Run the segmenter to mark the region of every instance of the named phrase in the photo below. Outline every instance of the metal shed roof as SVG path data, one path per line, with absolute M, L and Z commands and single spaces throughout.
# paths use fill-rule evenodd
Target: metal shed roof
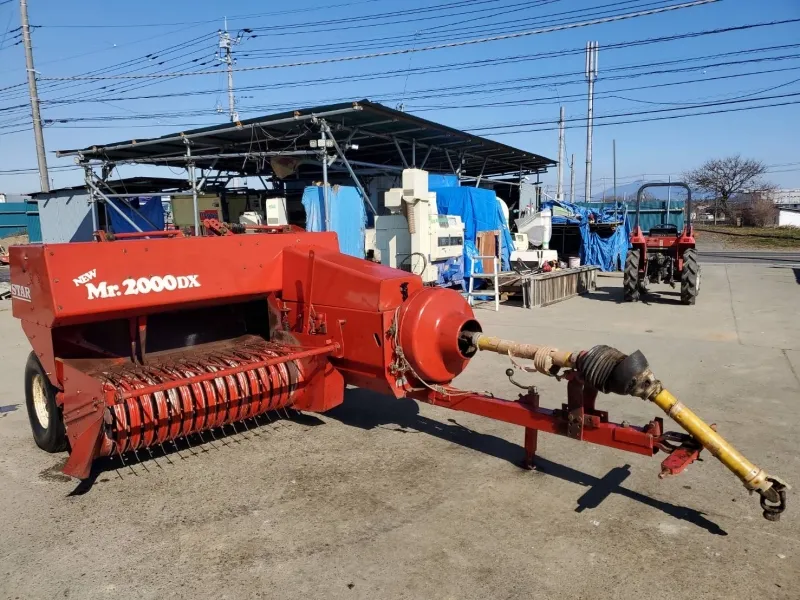
M 367 100 L 328 105 L 258 117 L 233 124 L 226 124 L 187 131 L 144 140 L 133 140 L 81 149 L 58 151 L 57 156 L 77 155 L 87 160 L 99 160 L 119 163 L 130 162 L 186 166 L 188 144 L 197 167 L 236 172 L 248 175 L 271 173 L 269 157 L 279 155 L 312 156 L 310 142 L 319 138 L 318 120 L 325 119 L 339 143 L 348 142 L 359 146 L 347 151 L 347 158 L 355 163 L 372 163 L 376 165 L 395 166 L 415 163 L 432 172 L 452 172 L 461 163 L 462 175 L 491 177 L 506 174 L 527 174 L 545 171 L 557 163 L 551 159 L 408 114 Z
M 155 194 L 162 192 L 187 190 L 192 186 L 184 179 L 139 176 L 108 181 L 103 184 L 107 191 L 112 193 L 129 194 L 141 193 L 144 195 Z M 53 189 L 48 192 L 37 191 L 28 195 L 34 198 L 48 196 L 67 191 L 86 191 L 86 184 Z

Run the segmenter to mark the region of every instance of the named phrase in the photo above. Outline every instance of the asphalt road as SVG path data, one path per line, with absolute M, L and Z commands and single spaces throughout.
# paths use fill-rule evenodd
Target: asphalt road
M 776 251 L 743 250 L 725 251 L 701 251 L 699 253 L 699 259 L 701 263 L 725 264 L 753 264 L 789 266 L 800 266 L 800 251 L 786 251 L 782 252 Z

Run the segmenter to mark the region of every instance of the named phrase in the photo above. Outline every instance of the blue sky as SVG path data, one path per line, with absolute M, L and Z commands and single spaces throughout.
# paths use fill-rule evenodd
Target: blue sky
M 486 43 L 388 57 L 235 73 L 241 118 L 348 99 L 370 98 L 449 125 L 465 129 L 487 127 L 478 133 L 556 159 L 559 100 L 568 113 L 567 156 L 574 152 L 578 197 L 583 189 L 586 108 L 582 53 L 535 59 L 532 55 L 563 50 L 581 50 L 589 39 L 601 44 L 595 115 L 664 111 L 613 119 L 619 121 L 800 100 L 800 34 L 800 22 L 615 49 L 613 45 L 623 42 L 800 17 L 798 0 L 722 0 L 712 4 L 617 22 Z M 677 4 L 679 0 L 402 0 L 296 0 L 290 4 L 247 0 L 225 4 L 206 0 L 141 0 L 131 3 L 90 0 L 29 0 L 30 17 L 43 110 L 46 143 L 50 167 L 70 165 L 69 159 L 55 159 L 54 150 L 158 135 L 227 120 L 223 77 L 217 74 L 165 79 L 57 82 L 46 79 L 95 72 L 106 75 L 215 70 L 216 33 L 227 14 L 230 31 L 251 28 L 236 48 L 237 67 L 271 65 L 429 45 Z M 706 159 L 739 153 L 770 164 L 769 180 L 784 187 L 800 187 L 800 103 L 761 109 L 594 128 L 594 192 L 611 185 L 611 146 L 616 138 L 618 180 L 675 177 Z M 37 166 L 26 93 L 24 57 L 18 34 L 17 0 L 0 5 L 0 88 L 15 86 L 0 92 L 0 172 Z M 0 192 L 26 192 L 38 189 L 38 174 L 0 175 Z M 81 172 L 54 169 L 50 175 L 57 187 L 81 182 Z M 723 101 L 736 103 L 689 110 L 685 105 Z M 434 65 L 450 65 L 433 73 L 413 72 Z M 513 55 L 514 61 L 474 64 Z M 542 180 L 554 185 L 555 169 Z M 769 100 L 740 102 L 757 97 L 777 97 Z

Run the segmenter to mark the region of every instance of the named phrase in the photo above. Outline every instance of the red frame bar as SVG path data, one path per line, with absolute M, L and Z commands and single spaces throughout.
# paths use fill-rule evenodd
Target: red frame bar
M 339 344 L 331 344 L 317 348 L 305 350 L 290 354 L 276 357 L 262 361 L 248 363 L 240 366 L 192 376 L 187 378 L 134 389 L 115 395 L 120 401 L 135 397 L 157 393 L 187 385 L 195 384 L 266 367 L 315 356 L 335 353 L 339 348 Z
M 526 428 L 569 437 L 567 433 L 567 421 L 559 416 L 560 412 L 549 409 L 536 407 L 520 402 L 488 397 L 455 389 L 445 388 L 452 396 L 431 390 L 414 390 L 409 392 L 408 396 L 420 401 L 505 422 L 522 426 Z M 581 440 L 647 456 L 653 456 L 658 450 L 655 442 L 656 436 L 646 427 L 631 426 L 610 422 L 600 422 L 590 426 L 584 425 Z

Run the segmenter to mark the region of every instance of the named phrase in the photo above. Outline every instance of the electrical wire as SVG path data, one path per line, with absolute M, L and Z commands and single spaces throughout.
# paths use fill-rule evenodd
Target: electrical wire
M 528 55 L 515 55 L 491 59 L 481 59 L 448 63 L 410 69 L 386 70 L 339 77 L 329 77 L 326 82 L 369 80 L 405 76 L 406 72 L 413 74 L 434 73 L 471 68 L 479 68 L 507 63 L 539 60 L 581 54 L 586 50 L 582 47 L 571 48 Z M 621 49 L 724 33 L 744 31 L 758 28 L 775 26 L 800 22 L 800 18 L 743 25 L 725 28 L 691 32 L 668 36 L 649 38 L 612 43 L 604 46 L 604 51 Z M 265 89 L 310 86 L 319 85 L 319 80 L 315 78 L 274 82 L 269 84 L 238 87 L 238 91 L 253 91 Z M 206 90 L 184 90 L 174 93 L 139 95 L 124 97 L 108 98 L 116 101 L 181 97 L 205 94 L 217 94 L 218 90 L 215 88 Z M 50 100 L 44 99 L 43 104 L 73 103 L 58 99 Z M 100 101 L 100 98 L 84 97 L 79 101 L 84 102 Z M 574 71 L 573 75 L 583 75 Z
M 692 0 L 692 1 L 660 8 L 577 22 L 519 32 L 432 45 L 416 48 L 409 48 L 390 50 L 369 54 L 338 57 L 290 63 L 233 68 L 237 72 L 246 72 L 351 61 L 429 51 L 448 48 L 453 48 L 542 34 L 643 17 L 717 2 L 721 0 Z M 186 72 L 156 75 L 142 74 L 99 76 L 73 76 L 41 78 L 42 80 L 57 81 L 124 79 L 141 79 L 190 76 L 218 74 L 220 70 Z

